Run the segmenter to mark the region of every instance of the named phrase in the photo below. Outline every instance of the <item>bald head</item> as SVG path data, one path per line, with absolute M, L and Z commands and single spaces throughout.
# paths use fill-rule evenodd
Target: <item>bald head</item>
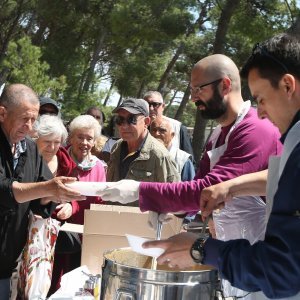
M 21 84 L 12 84 L 5 87 L 2 94 L 0 98 L 0 106 L 4 106 L 8 109 L 14 108 L 14 107 L 18 106 L 23 103 L 29 103 L 33 105 L 39 105 L 39 99 L 36 93 L 29 87 L 25 85 Z
M 168 148 L 171 146 L 171 142 L 174 136 L 174 131 L 173 127 L 169 121 L 162 117 L 163 118 L 157 118 L 152 121 L 150 128 L 150 132 L 152 136 L 153 136 L 157 139 L 162 141 L 166 148 Z
M 192 76 L 200 76 L 206 79 L 207 82 L 219 79 L 219 78 L 223 78 L 226 76 L 231 79 L 232 87 L 232 91 L 240 91 L 241 87 L 239 71 L 237 67 L 233 61 L 228 57 L 224 55 L 220 54 L 215 54 L 206 57 L 197 62 L 193 68 L 192 72 Z

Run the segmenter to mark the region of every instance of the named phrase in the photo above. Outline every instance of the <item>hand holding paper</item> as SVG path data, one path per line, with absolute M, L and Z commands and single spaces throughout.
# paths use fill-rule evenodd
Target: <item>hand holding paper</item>
M 133 251 L 134 251 L 140 254 L 149 256 L 157 258 L 158 257 L 164 252 L 164 249 L 156 247 L 157 248 L 147 248 L 147 249 L 142 247 L 142 244 L 147 241 L 151 241 L 148 239 L 128 234 L 126 234 L 127 239 L 129 244 Z
M 125 204 L 133 202 L 138 200 L 139 198 L 139 190 L 140 182 L 133 180 L 126 179 L 116 182 L 106 182 L 106 188 L 100 191 L 98 195 L 105 201 L 119 202 L 123 204 Z
M 81 195 L 90 196 L 100 196 L 101 192 L 108 187 L 108 183 L 104 182 L 90 182 L 76 181 L 74 182 L 65 184 L 66 186 L 81 193 Z

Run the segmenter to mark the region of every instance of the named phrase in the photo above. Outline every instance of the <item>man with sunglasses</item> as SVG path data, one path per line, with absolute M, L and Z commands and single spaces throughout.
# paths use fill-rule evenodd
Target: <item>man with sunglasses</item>
M 132 179 L 140 181 L 159 182 L 171 182 L 180 180 L 175 163 L 172 159 L 167 149 L 161 143 L 151 136 L 148 130 L 148 126 L 150 125 L 149 108 L 148 104 L 145 100 L 141 99 L 128 98 L 116 108 L 112 111 L 116 114 L 115 122 L 121 139 L 116 142 L 112 150 L 111 158 L 108 164 L 107 181 L 118 181 L 122 179 Z M 131 205 L 138 205 L 138 202 Z
M 268 120 L 260 120 L 255 109 L 251 107 L 250 101 L 244 101 L 241 94 L 241 83 L 238 69 L 232 60 L 224 55 L 216 54 L 204 58 L 195 65 L 192 71 L 190 84 L 192 99 L 204 118 L 215 119 L 219 124 L 211 136 L 199 165 L 199 169 L 193 181 L 168 184 L 130 182 L 130 196 L 124 192 L 126 183 L 121 181 L 118 185 L 112 186 L 100 196 L 107 201 L 106 197 L 122 202 L 129 202 L 138 199 L 142 211 L 155 211 L 161 213 L 184 211 L 189 212 L 198 211 L 200 207 L 199 199 L 203 189 L 214 184 L 245 174 L 267 169 L 269 156 L 280 153 L 279 132 Z M 246 238 L 252 243 L 263 238 L 265 209 L 264 199 L 258 196 L 244 196 L 237 199 L 220 212 L 213 215 L 217 238 L 223 240 Z M 223 281 L 223 292 L 226 297 L 245 297 L 247 292 L 233 288 L 229 282 Z M 177 263 L 175 259 L 168 263 L 174 267 Z
M 178 148 L 192 155 L 193 157 L 193 151 L 191 143 L 191 140 L 186 127 L 180 121 L 164 116 L 163 113 L 165 105 L 162 95 L 157 91 L 149 91 L 145 93 L 143 98 L 148 102 L 151 122 L 158 118 L 163 118 L 169 121 L 172 125 L 175 134 L 172 143 L 174 148 Z
M 50 115 L 60 116 L 60 111 L 58 103 L 54 100 L 50 98 L 45 96 L 41 96 L 40 98 L 39 96 L 40 104 L 39 115 L 47 114 Z

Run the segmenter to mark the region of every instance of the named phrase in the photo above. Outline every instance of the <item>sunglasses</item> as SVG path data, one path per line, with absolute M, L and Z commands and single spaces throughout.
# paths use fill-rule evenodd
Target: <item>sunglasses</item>
M 283 70 L 287 73 L 288 73 L 288 69 L 287 66 L 278 59 L 267 50 L 264 46 L 260 45 L 260 43 L 258 43 L 253 47 L 252 52 L 252 54 L 249 60 L 254 59 L 254 58 L 258 53 L 261 55 L 271 59 L 274 63 L 275 62 L 282 67 Z
M 190 85 L 190 93 L 192 94 L 196 94 L 200 93 L 202 88 L 209 85 L 214 84 L 216 84 L 222 81 L 224 79 L 222 78 L 220 79 L 218 79 L 204 84 L 197 86 L 193 88 Z
M 161 106 L 163 103 L 157 102 L 148 102 L 149 106 L 149 109 L 152 105 L 153 108 L 157 108 Z
M 45 115 L 43 114 L 52 115 L 58 115 L 58 113 L 56 111 L 46 110 L 41 109 L 39 112 L 39 115 Z
M 98 120 L 102 119 L 101 118 L 101 116 L 96 115 L 92 115 L 91 113 L 91 116 Z
M 142 115 L 130 115 L 126 118 L 121 116 L 117 116 L 115 119 L 116 124 L 119 126 L 120 126 L 126 123 L 129 125 L 136 125 L 138 120 L 138 117 Z

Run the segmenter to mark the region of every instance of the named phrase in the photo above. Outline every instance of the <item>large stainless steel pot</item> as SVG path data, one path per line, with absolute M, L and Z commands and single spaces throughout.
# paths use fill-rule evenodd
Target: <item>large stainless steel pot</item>
M 170 269 L 166 266 L 158 266 L 157 270 L 150 270 L 152 257 L 150 257 L 138 254 L 127 248 L 122 248 L 110 251 L 104 253 L 104 263 L 102 269 L 101 300 L 177 300 L 181 299 L 194 300 L 209 300 L 214 299 L 216 291 L 218 287 L 218 276 L 217 271 L 207 266 L 198 266 L 192 269 L 182 271 L 178 270 Z

